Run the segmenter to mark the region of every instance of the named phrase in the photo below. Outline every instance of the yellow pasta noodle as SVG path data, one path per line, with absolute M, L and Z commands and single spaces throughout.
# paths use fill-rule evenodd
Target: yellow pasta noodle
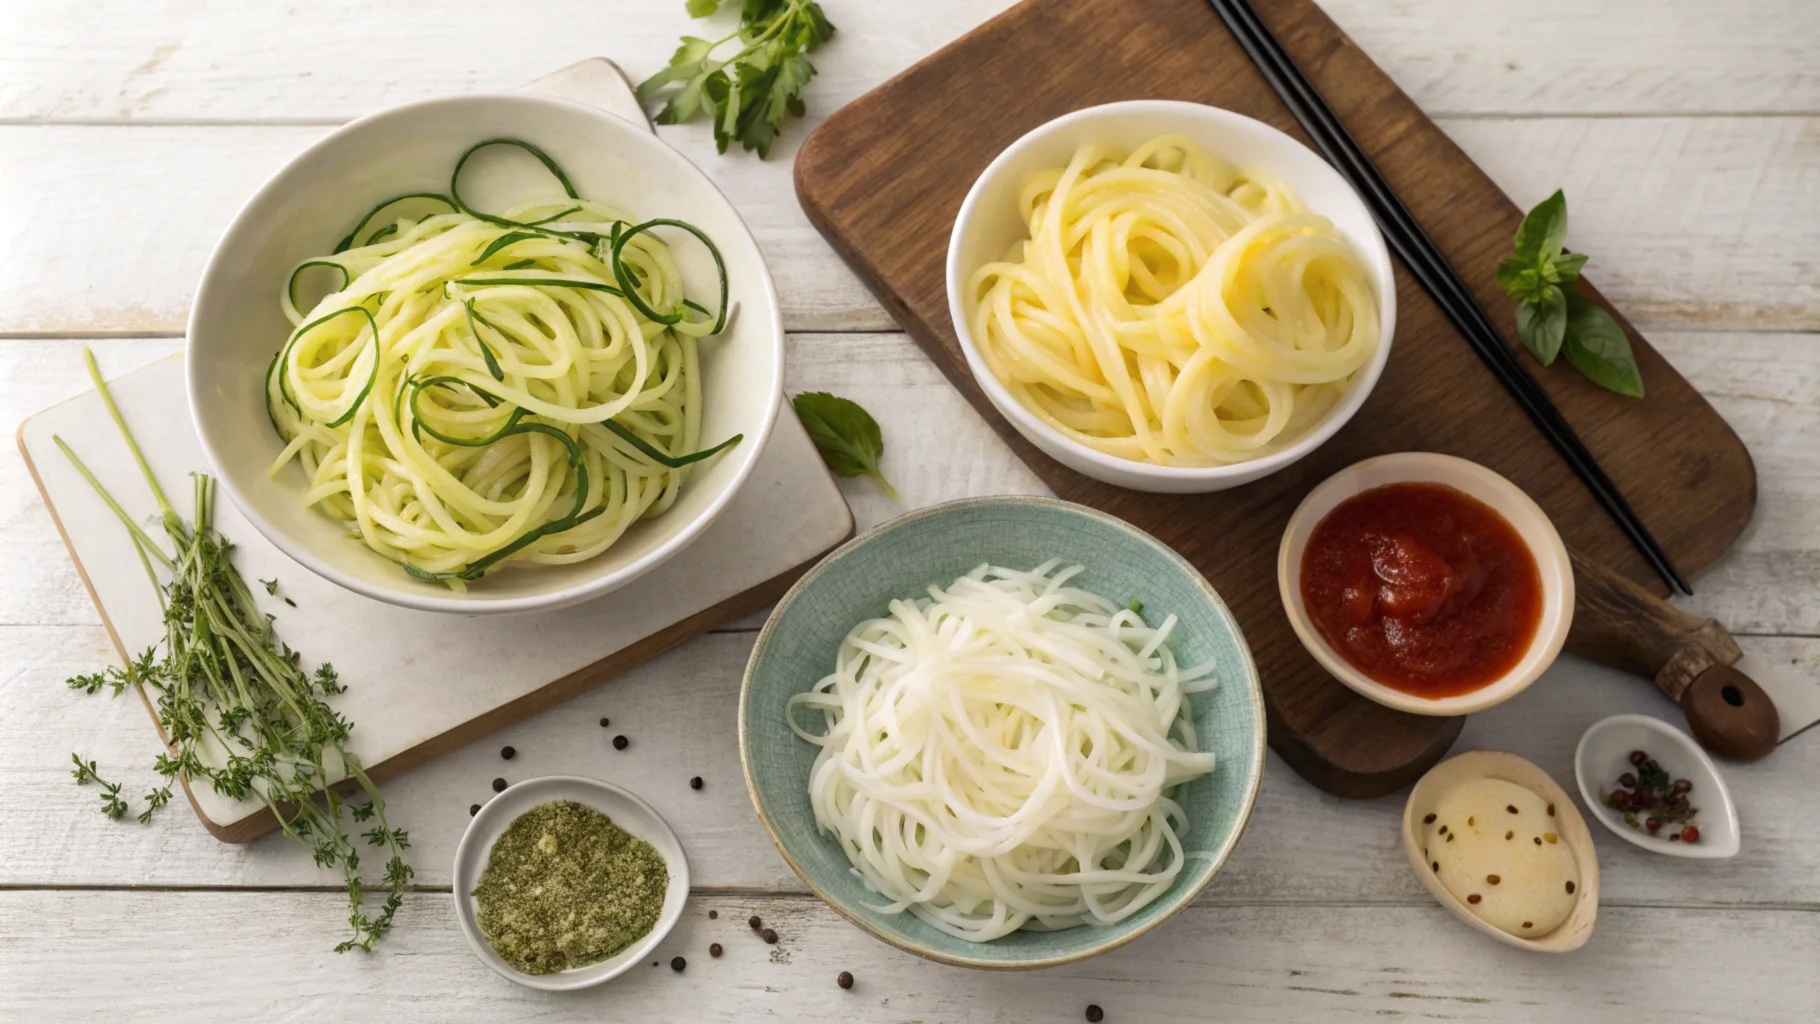
M 1307 211 L 1287 184 L 1255 171 L 1235 169 L 1180 135 L 1163 135 L 1122 156 L 1098 144 L 1080 147 L 1065 168 L 1033 174 L 1020 189 L 1021 212 L 1029 234 L 1004 260 L 983 265 L 968 280 L 966 302 L 971 333 L 992 373 L 1022 405 L 1058 431 L 1083 444 L 1119 458 L 1177 467 L 1219 466 L 1257 459 L 1294 443 L 1325 418 L 1379 347 L 1378 311 L 1366 269 L 1329 219 Z

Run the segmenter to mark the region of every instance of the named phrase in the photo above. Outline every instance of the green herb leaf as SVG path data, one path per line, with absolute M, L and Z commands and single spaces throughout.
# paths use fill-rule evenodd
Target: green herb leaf
M 828 466 L 842 477 L 868 476 L 878 480 L 893 499 L 899 495 L 879 470 L 879 461 L 883 452 L 882 430 L 872 416 L 855 402 L 824 392 L 813 392 L 795 395 L 793 406 Z
M 1514 245 L 1516 257 L 1529 264 L 1537 266 L 1554 259 L 1560 254 L 1567 230 L 1567 210 L 1563 192 L 1558 190 L 1527 213 L 1517 232 Z
M 1588 258 L 1585 254 L 1563 252 L 1567 226 L 1567 207 L 1563 192 L 1558 189 L 1526 215 L 1513 241 L 1513 252 L 1498 264 L 1496 282 L 1516 301 L 1515 322 L 1521 342 L 1542 365 L 1550 366 L 1561 354 L 1589 380 L 1619 394 L 1642 398 L 1643 388 L 1635 359 L 1623 329 L 1609 313 L 1588 299 L 1579 291 L 1578 280 Z
M 665 68 L 637 86 L 641 100 L 663 103 L 654 116 L 658 124 L 682 124 L 704 115 L 711 123 L 717 150 L 723 154 L 735 139 L 748 150 L 767 157 L 787 117 L 802 117 L 806 109 L 800 93 L 816 70 L 803 56 L 829 39 L 835 30 L 815 0 L 744 0 L 739 29 L 718 41 L 686 35 Z M 689 14 L 700 18 L 719 10 L 720 0 L 687 0 Z M 718 49 L 736 44 L 740 47 L 721 60 L 714 57 Z
M 1526 347 L 1543 366 L 1550 366 L 1555 360 L 1563 343 L 1567 320 L 1566 305 L 1563 291 L 1558 286 L 1548 285 L 1542 298 L 1538 301 L 1525 302 L 1519 305 L 1516 312 L 1516 324 L 1520 338 Z
M 1577 280 L 1581 269 L 1589 258 L 1583 254 L 1570 254 L 1564 253 L 1551 262 L 1551 267 L 1558 283 L 1570 283 Z
M 1497 269 L 1497 282 L 1513 299 L 1520 302 L 1538 301 L 1546 291 L 1547 284 L 1538 268 L 1519 257 L 1513 256 L 1502 260 Z
M 275 577 L 269 580 L 263 579 L 258 580 L 264 587 L 269 595 L 276 595 L 278 587 L 278 582 Z
M 1622 328 L 1610 314 L 1575 290 L 1568 293 L 1567 310 L 1568 330 L 1563 350 L 1567 360 L 1595 384 L 1622 395 L 1643 398 L 1644 391 L 1632 349 Z

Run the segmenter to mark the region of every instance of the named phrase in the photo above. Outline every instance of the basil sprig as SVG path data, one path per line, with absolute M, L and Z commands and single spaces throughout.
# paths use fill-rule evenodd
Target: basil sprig
M 1551 366 L 1560 354 L 1592 382 L 1616 393 L 1639 398 L 1645 394 L 1636 362 L 1624 330 L 1607 311 L 1583 296 L 1577 282 L 1588 257 L 1562 251 L 1568 222 L 1565 195 L 1558 190 L 1527 213 L 1514 238 L 1513 253 L 1498 264 L 1497 281 L 1518 304 L 1515 317 L 1518 334 L 1526 348 L 1543 366 Z

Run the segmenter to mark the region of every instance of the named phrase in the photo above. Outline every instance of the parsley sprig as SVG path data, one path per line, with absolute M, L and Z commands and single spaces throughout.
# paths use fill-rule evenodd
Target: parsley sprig
M 89 374 L 141 469 L 158 506 L 168 551 L 128 514 L 60 437 L 55 443 L 124 524 L 164 606 L 164 657 L 151 647 L 127 666 L 71 678 L 66 685 L 82 692 L 149 690 L 169 747 L 153 764 L 165 783 L 146 795 L 142 824 L 170 802 L 173 782 L 205 783 L 227 798 L 257 800 L 273 812 L 285 834 L 310 848 L 318 866 L 341 869 L 349 896 L 351 936 L 335 948 L 367 950 L 389 930 L 413 875 L 401 852 L 410 846 L 408 832 L 389 826 L 380 794 L 348 746 L 352 724 L 323 699 L 345 689 L 327 662 L 307 674 L 300 666 L 301 656 L 277 638 L 272 617 L 261 611 L 230 556 L 232 547 L 211 525 L 214 479 L 194 473 L 193 510 L 188 523 L 174 510 L 149 469 L 88 353 Z M 368 911 L 358 848 L 345 823 L 375 821 L 361 837 L 388 856 L 383 872 L 388 892 L 376 913 Z M 76 783 L 101 785 L 103 814 L 118 819 L 130 810 L 119 785 L 101 779 L 95 762 L 72 754 Z M 352 804 L 328 784 L 343 776 L 354 779 L 367 801 Z M 154 564 L 169 578 L 161 585 Z
M 717 41 L 685 35 L 667 67 L 638 86 L 640 99 L 665 102 L 655 117 L 659 124 L 682 124 L 704 113 L 711 119 L 718 151 L 723 154 L 734 139 L 763 158 L 767 156 L 787 116 L 801 117 L 806 109 L 799 93 L 817 71 L 805 56 L 830 38 L 835 29 L 814 0 L 744 0 L 738 29 Z M 719 10 L 722 0 L 686 0 L 689 14 L 700 19 Z M 740 48 L 722 60 L 713 56 L 721 47 L 737 42 Z
M 1633 397 L 1642 397 L 1644 392 L 1636 362 L 1624 330 L 1608 312 L 1581 294 L 1577 281 L 1588 256 L 1562 251 L 1568 222 L 1565 196 L 1559 189 L 1527 214 L 1514 238 L 1513 253 L 1498 264 L 1497 281 L 1518 304 L 1515 318 L 1520 340 L 1537 360 L 1547 367 L 1561 354 L 1592 382 L 1611 391 Z

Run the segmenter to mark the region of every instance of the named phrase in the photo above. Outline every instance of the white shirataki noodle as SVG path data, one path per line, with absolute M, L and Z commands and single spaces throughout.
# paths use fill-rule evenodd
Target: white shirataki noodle
M 889 616 L 858 624 L 841 644 L 834 672 L 788 702 L 791 729 L 820 748 L 808 784 L 816 821 L 836 840 L 867 887 L 889 900 L 879 913 L 910 912 L 949 935 L 985 942 L 1016 931 L 1113 924 L 1136 913 L 1168 889 L 1183 867 L 1184 810 L 1170 795 L 1179 784 L 1214 770 L 1214 754 L 1198 750 L 1187 695 L 1212 686 L 1212 664 L 1181 670 L 1165 642 L 1177 623 L 1173 614 L 1151 629 L 1136 612 L 1067 583 L 1083 569 L 1053 560 L 1026 572 L 985 565 L 919 599 L 892 601 Z

